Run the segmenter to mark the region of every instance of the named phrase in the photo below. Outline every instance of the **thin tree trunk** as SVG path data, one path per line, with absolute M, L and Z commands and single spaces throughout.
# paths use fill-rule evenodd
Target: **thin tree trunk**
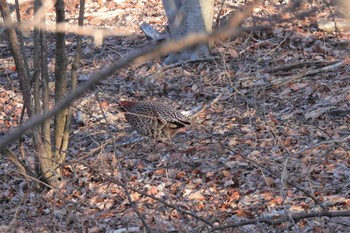
M 80 61 L 82 50 L 82 36 L 78 34 L 77 38 L 77 42 L 75 58 L 72 65 L 71 80 L 71 91 L 73 91 L 76 89 L 78 77 L 78 73 L 77 72 L 79 68 Z M 66 151 L 68 147 L 70 130 L 73 112 L 72 108 L 70 107 L 69 106 L 67 115 L 67 119 L 64 132 L 62 147 L 63 150 Z M 78 24 L 80 25 L 78 26 L 83 26 L 84 20 L 85 0 L 80 0 L 79 20 Z
M 42 73 L 41 71 L 42 83 L 42 106 L 43 112 L 45 112 L 49 110 L 50 100 L 49 95 L 49 91 L 48 68 L 48 53 L 46 33 L 45 26 L 44 26 L 40 34 L 41 54 L 41 67 Z M 42 124 L 42 129 L 43 141 L 46 151 L 47 158 L 49 161 L 53 161 L 52 153 L 51 138 L 51 128 L 50 119 L 46 119 Z M 42 25 L 46 25 L 46 20 L 45 16 L 41 19 Z M 41 0 L 43 5 L 44 1 L 45 0 Z
M 23 34 L 22 32 L 18 30 L 17 33 L 18 35 L 20 48 L 22 52 L 24 67 L 26 73 L 29 79 L 30 75 L 28 61 L 25 51 L 24 43 Z M 16 12 L 16 18 L 18 23 L 22 22 L 21 21 L 20 11 L 19 6 L 20 5 L 18 0 L 15 0 Z
M 67 83 L 66 70 L 67 64 L 67 60 L 65 52 L 65 33 L 56 33 L 56 53 L 55 76 L 56 81 L 55 84 L 55 102 L 59 102 L 66 94 Z M 55 115 L 55 137 L 54 135 L 55 143 L 55 162 L 57 166 L 61 165 L 65 159 L 66 151 L 63 147 L 63 138 L 67 117 L 67 109 L 62 109 L 59 113 Z M 65 22 L 64 1 L 62 0 L 57 0 L 56 5 L 56 22 L 57 24 Z M 57 174 L 59 175 L 61 174 L 60 169 L 56 169 Z
M 30 69 L 26 70 L 26 62 L 24 58 L 25 52 L 23 48 L 22 52 L 19 46 L 15 29 L 12 27 L 6 27 L 6 31 L 8 36 L 14 58 L 19 80 L 20 84 L 21 91 L 23 96 L 24 105 L 26 106 L 27 112 L 28 117 L 30 118 L 34 115 L 33 108 L 31 94 L 29 70 Z M 10 16 L 10 13 L 7 1 L 3 0 L 0 0 L 0 8 L 4 21 L 6 25 L 11 25 L 12 23 Z M 39 155 L 45 156 L 45 150 L 43 145 L 39 134 L 35 128 L 32 132 L 35 147 Z M 37 156 L 36 160 L 39 160 Z M 35 165 L 38 166 L 38 164 Z
M 34 39 L 33 37 L 34 45 L 34 72 L 32 80 L 34 80 L 34 110 L 35 114 L 37 114 L 41 113 L 40 91 L 40 57 L 41 59 L 40 52 L 40 30 L 36 28 L 34 28 Z M 37 12 L 41 5 L 41 4 L 40 0 L 35 0 L 34 3 L 34 13 L 36 13 Z M 40 129 L 40 127 L 37 128 Z
M 7 33 L 11 47 L 17 71 L 20 84 L 20 87 L 23 94 L 23 100 L 26 107 L 28 116 L 31 117 L 32 115 L 32 104 L 31 99 L 30 88 L 29 71 L 28 74 L 25 70 L 25 68 L 24 59 L 19 46 L 15 29 L 13 27 L 9 28 L 7 27 L 5 30 Z M 12 22 L 8 5 L 6 0 L 0 0 L 0 8 L 2 15 L 3 18 L 6 25 L 12 25 Z
M 40 88 L 40 37 L 40 30 L 36 29 L 34 29 L 34 39 L 33 37 L 34 45 L 34 73 L 32 79 L 33 81 L 34 79 L 34 91 L 33 95 L 34 101 L 34 113 L 37 114 L 41 114 Z M 40 156 L 45 156 L 43 155 L 37 155 L 39 154 L 35 155 L 35 170 L 39 177 L 40 175 L 41 177 L 41 170 L 39 165 L 40 163 Z M 35 0 L 34 3 L 34 12 L 35 14 L 38 10 L 41 4 L 40 5 L 40 0 Z M 41 131 L 41 127 L 39 125 L 36 129 L 36 130 Z

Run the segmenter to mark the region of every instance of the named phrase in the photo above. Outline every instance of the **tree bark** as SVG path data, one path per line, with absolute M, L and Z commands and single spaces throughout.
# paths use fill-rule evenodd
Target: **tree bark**
M 28 117 L 31 118 L 34 113 L 34 108 L 32 103 L 31 90 L 30 80 L 29 69 L 27 70 L 25 55 L 24 47 L 20 48 L 17 37 L 15 29 L 11 27 L 6 27 L 6 31 L 8 36 L 12 51 L 19 79 L 21 91 L 23 96 L 24 105 L 26 108 Z M 32 132 L 33 140 L 37 151 L 37 155 L 39 156 L 46 157 L 46 153 L 41 139 L 39 134 L 37 133 L 37 129 L 33 129 Z M 0 0 L 0 9 L 6 26 L 12 25 L 9 8 L 7 2 L 4 0 Z M 39 165 L 35 164 L 37 170 L 39 170 Z M 39 161 L 37 156 L 34 160 Z M 34 175 L 31 172 L 30 176 Z M 36 175 L 41 175 L 37 173 Z
M 82 36 L 78 34 L 77 39 L 77 43 L 75 57 L 72 65 L 71 76 L 71 91 L 73 91 L 76 89 L 78 81 L 78 71 L 81 57 L 82 49 Z M 73 110 L 70 106 L 67 110 L 67 118 L 65 126 L 63 140 L 62 144 L 62 148 L 67 149 L 68 147 L 72 117 L 73 117 Z M 79 26 L 83 26 L 84 20 L 85 0 L 80 0 L 80 4 L 79 17 L 78 22 Z
M 178 39 L 191 33 L 202 32 L 210 33 L 212 30 L 212 23 L 214 11 L 214 0 L 163 0 L 163 4 L 168 20 L 168 26 L 171 39 Z M 164 64 L 169 64 L 189 60 L 193 60 L 197 59 L 201 57 L 207 57 L 210 55 L 209 46 L 208 44 L 201 44 L 189 49 L 188 49 L 179 53 L 174 53 L 169 55 L 164 62 Z
M 6 31 L 8 36 L 16 67 L 20 84 L 20 87 L 23 94 L 23 100 L 26 107 L 28 116 L 31 117 L 33 108 L 30 90 L 30 84 L 29 71 L 28 74 L 25 70 L 25 64 L 24 60 L 18 41 L 15 29 L 12 27 L 6 27 L 5 31 Z M 5 25 L 11 25 L 12 23 L 9 8 L 6 0 L 0 0 L 0 8 Z
M 55 84 L 55 102 L 59 102 L 62 98 L 63 99 L 67 92 L 67 78 L 66 74 L 67 64 L 67 60 L 65 52 L 65 33 L 56 33 L 56 53 L 55 76 L 56 81 Z M 63 139 L 65 126 L 67 118 L 67 109 L 62 109 L 59 113 L 55 115 L 55 137 L 54 135 L 55 141 L 55 156 L 54 160 L 58 168 L 61 165 L 65 159 L 66 152 L 66 148 L 62 147 L 63 143 Z M 56 5 L 56 24 L 62 23 L 65 21 L 64 2 L 63 0 L 57 0 Z M 60 177 L 60 169 L 55 169 Z
M 41 82 L 42 86 L 41 90 L 42 106 L 42 111 L 45 112 L 49 110 L 50 101 L 49 92 L 49 82 L 48 61 L 48 57 L 47 38 L 47 34 L 45 30 L 45 25 L 41 30 L 40 34 L 41 56 L 40 58 L 41 62 Z M 51 126 L 50 119 L 46 119 L 48 120 L 43 121 L 41 125 L 42 135 L 43 141 L 46 151 L 47 159 L 51 162 L 53 157 L 52 155 L 51 132 Z M 46 24 L 46 19 L 45 14 L 41 20 L 43 26 Z M 41 5 L 45 4 L 44 3 L 43 0 L 38 0 L 41 1 Z

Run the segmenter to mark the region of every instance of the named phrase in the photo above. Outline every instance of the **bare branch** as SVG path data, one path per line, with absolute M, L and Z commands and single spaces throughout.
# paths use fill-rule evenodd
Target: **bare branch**
M 221 226 L 215 227 L 210 230 L 210 232 L 221 231 L 225 229 L 232 228 L 234 228 L 242 226 L 256 224 L 261 223 L 265 223 L 271 225 L 281 224 L 282 223 L 291 220 L 297 221 L 308 218 L 323 217 L 331 217 L 329 218 L 338 217 L 346 217 L 350 216 L 350 210 L 345 210 L 347 211 L 337 211 L 333 212 L 327 211 L 316 211 L 308 213 L 287 214 L 278 216 L 274 216 L 273 218 L 269 217 L 265 217 L 248 220 L 243 221 L 236 223 L 229 224 L 225 224 Z
M 6 149 L 0 152 L 9 160 L 14 164 L 15 164 L 18 170 L 21 174 L 26 174 L 31 177 L 35 178 L 36 176 L 29 168 L 26 164 L 19 160 L 10 150 Z
M 82 96 L 87 91 L 104 79 L 111 75 L 117 70 L 122 68 L 133 62 L 140 64 L 145 62 L 151 59 L 184 49 L 195 45 L 212 41 L 224 40 L 233 34 L 239 33 L 238 27 L 240 23 L 252 13 L 255 5 L 253 4 L 248 6 L 241 12 L 236 14 L 234 18 L 231 19 L 227 26 L 224 27 L 209 35 L 202 33 L 194 33 L 189 35 L 184 38 L 163 43 L 158 46 L 150 46 L 136 51 L 125 58 L 117 61 L 106 68 L 93 74 L 90 79 L 90 80 L 80 86 L 74 91 L 67 95 L 64 99 L 59 102 L 49 111 L 43 113 L 43 114 L 34 116 L 20 127 L 15 130 L 0 141 L 0 150 L 4 149 L 4 148 L 18 138 L 26 131 L 36 126 L 45 120 L 60 112 L 60 110 L 68 106 L 76 99 Z
M 349 141 L 350 141 L 350 135 L 347 136 L 342 138 L 331 140 L 326 141 L 315 144 L 300 150 L 296 152 L 291 154 L 291 156 L 294 156 L 299 155 L 303 153 L 308 150 L 316 148 L 322 145 L 332 144 L 336 144 L 343 143 Z

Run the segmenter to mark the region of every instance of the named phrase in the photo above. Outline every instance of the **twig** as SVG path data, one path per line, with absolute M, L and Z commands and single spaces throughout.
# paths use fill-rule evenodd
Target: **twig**
M 303 73 L 290 76 L 278 79 L 274 79 L 272 80 L 270 85 L 273 86 L 281 86 L 292 82 L 303 77 L 317 74 L 322 72 L 326 72 L 332 70 L 333 70 L 338 67 L 339 67 L 344 64 L 344 61 L 340 61 L 334 64 L 317 69 L 310 70 Z
M 323 217 L 331 217 L 329 218 L 338 217 L 349 217 L 350 215 L 350 210 L 345 210 L 347 211 L 336 211 L 332 212 L 328 211 L 316 211 L 308 213 L 286 214 L 285 215 L 273 216 L 273 218 L 269 217 L 265 217 L 248 220 L 237 222 L 239 223 L 226 224 L 210 229 L 210 232 L 221 231 L 225 229 L 232 228 L 234 228 L 242 226 L 256 224 L 261 223 L 265 223 L 271 225 L 273 225 L 280 224 L 292 219 L 295 221 L 297 221 L 308 218 Z
M 278 49 L 289 37 L 294 31 L 290 31 L 289 34 L 287 34 L 284 38 L 276 47 L 272 49 L 268 52 L 265 54 L 264 55 L 264 56 L 259 59 L 252 65 L 255 66 L 262 60 L 267 56 L 269 55 Z
M 289 70 L 297 68 L 309 66 L 316 65 L 332 65 L 340 61 L 303 61 L 305 62 L 301 62 L 290 64 L 286 64 L 281 66 L 268 68 L 268 69 L 263 70 L 263 72 L 268 73 L 273 73 L 273 72 Z
M 327 210 L 314 196 L 307 191 L 298 186 L 291 182 L 286 180 L 285 182 L 289 185 L 295 188 L 309 197 L 314 201 L 314 203 L 318 205 L 325 211 Z M 253 160 L 239 153 L 237 153 L 240 156 L 246 160 L 250 162 L 254 165 L 267 171 L 272 175 L 275 177 L 279 178 L 281 177 L 276 174 L 269 168 L 260 164 Z M 218 141 L 221 146 L 226 149 L 232 152 L 236 153 L 236 152 L 230 148 L 224 145 L 219 141 Z
M 13 226 L 11 225 L 14 225 L 18 214 L 19 210 L 20 207 L 27 197 L 25 196 L 22 198 L 21 198 L 19 203 L 16 208 L 15 212 L 12 218 L 12 219 L 9 224 L 12 229 Z
M 350 135 L 347 136 L 347 137 L 331 140 L 326 141 L 315 144 L 308 147 L 300 150 L 296 152 L 291 154 L 290 156 L 294 156 L 299 155 L 303 153 L 308 150 L 315 148 L 316 148 L 322 145 L 333 144 L 341 143 L 345 142 L 350 141 Z
M 220 17 L 223 11 L 224 6 L 225 4 L 225 0 L 222 0 L 220 5 L 220 9 L 219 9 L 217 17 L 215 21 L 215 26 L 218 27 L 220 22 Z
M 120 159 L 117 159 L 117 163 L 118 169 L 121 175 L 124 184 L 125 183 L 126 184 L 123 188 L 130 204 L 133 210 L 137 215 L 141 221 L 146 230 L 146 232 L 151 233 L 151 229 L 150 228 L 146 222 L 144 217 L 140 212 L 136 206 L 134 201 L 132 199 L 129 191 L 127 187 L 128 181 L 128 180 L 126 177 L 125 172 L 119 160 Z M 107 127 L 107 131 L 112 138 L 113 144 L 113 151 L 116 159 L 117 156 L 116 153 L 117 153 L 117 149 L 115 141 L 115 138 L 111 132 L 110 132 Z M 100 109 L 100 110 L 107 125 L 109 125 L 105 112 L 100 104 L 99 105 Z M 96 92 L 96 96 L 98 103 L 99 103 L 100 103 L 98 94 Z
M 29 168 L 26 164 L 20 161 L 17 156 L 14 155 L 10 150 L 6 149 L 2 150 L 4 151 L 0 151 L 0 154 L 2 154 L 9 160 L 14 164 L 15 164 L 18 170 L 21 174 L 26 174 L 27 176 L 35 178 L 36 176 Z
M 37 182 L 38 183 L 49 188 L 49 189 L 56 190 L 58 190 L 54 188 L 54 187 L 38 179 L 29 175 L 18 170 L 16 170 L 14 171 L 22 175 L 27 178 Z
M 220 93 L 217 97 L 208 104 L 203 107 L 202 109 L 192 115 L 191 114 L 191 118 L 195 118 L 196 117 L 207 109 L 209 108 L 217 102 L 218 102 L 222 95 L 222 93 Z
M 86 36 L 93 36 L 94 40 L 97 45 L 101 45 L 103 38 L 110 36 L 129 36 L 138 35 L 135 31 L 128 27 L 121 27 L 110 29 L 99 29 L 88 27 L 76 25 L 70 25 L 67 23 L 50 24 L 46 24 L 41 22 L 25 22 L 21 23 L 6 23 L 0 26 L 4 26 L 7 28 L 17 28 L 21 31 L 27 31 L 35 29 L 40 30 L 46 30 L 47 32 L 51 32 L 55 33 L 59 32 L 68 34 L 69 33 L 73 33 L 77 35 Z
M 217 59 L 221 58 L 217 56 L 213 56 L 211 57 L 207 57 L 192 59 L 171 64 L 172 65 L 167 65 L 162 67 L 162 71 L 163 71 L 174 68 L 180 66 L 182 66 L 188 63 L 204 62 L 208 62 L 213 61 L 216 59 Z
M 234 34 L 239 33 L 238 26 L 245 18 L 252 14 L 255 5 L 253 4 L 248 6 L 241 12 L 235 14 L 235 18 L 231 19 L 227 26 L 221 28 L 209 35 L 205 33 L 197 33 L 191 34 L 181 39 L 173 41 L 169 41 L 156 46 L 149 46 L 132 53 L 127 57 L 112 64 L 104 69 L 93 74 L 89 80 L 80 86 L 60 101 L 50 110 L 38 115 L 38 114 L 34 116 L 21 126 L 16 129 L 0 140 L 0 151 L 8 145 L 16 140 L 26 131 L 40 124 L 40 123 L 56 114 L 69 105 L 76 99 L 82 96 L 87 91 L 104 79 L 111 75 L 117 70 L 122 68 L 133 62 L 140 64 L 154 58 L 184 49 L 199 44 L 214 41 L 222 40 Z
M 164 33 L 160 33 L 156 30 L 149 24 L 145 22 L 143 22 L 140 26 L 140 28 L 144 33 L 147 37 L 148 38 L 154 41 L 158 41 L 163 40 L 167 38 L 167 35 Z
M 118 180 L 113 177 L 107 175 L 100 172 L 93 167 L 83 162 L 82 164 L 90 169 L 96 173 L 102 178 L 103 178 L 112 183 L 114 183 L 122 187 L 122 188 L 130 190 L 138 193 L 144 196 L 148 197 L 161 203 L 170 208 L 174 209 L 183 214 L 191 216 L 196 219 L 210 226 L 214 226 L 213 225 L 210 221 L 195 214 L 189 211 L 183 209 L 173 204 L 171 204 L 167 202 L 160 198 L 158 198 L 153 195 L 151 195 L 146 192 L 141 191 L 133 187 L 128 186 L 124 183 Z
M 329 14 L 332 18 L 333 23 L 334 21 L 334 25 L 336 36 L 337 38 L 339 35 L 339 31 L 336 20 L 335 19 L 334 13 L 330 7 L 329 3 L 327 1 L 323 0 L 324 3 L 329 11 Z
M 286 181 L 286 183 L 300 191 L 309 197 L 313 200 L 315 204 L 319 205 L 325 212 L 326 210 L 326 208 L 311 194 L 307 191 L 292 183 L 288 181 Z M 270 169 L 245 156 L 239 153 L 237 153 L 237 154 L 246 160 L 250 162 L 256 166 L 260 168 L 262 168 L 269 172 L 269 173 L 275 177 L 279 178 L 281 178 Z M 238 90 L 236 89 L 239 92 L 237 93 L 241 93 L 243 97 L 247 100 L 248 103 L 252 105 L 257 109 L 259 109 L 258 108 L 255 103 L 254 103 L 248 99 L 245 95 Z M 217 141 L 222 147 L 234 153 L 236 153 L 233 149 L 230 148 L 224 145 L 221 141 Z M 290 152 L 287 150 L 286 150 L 289 155 L 291 156 Z M 276 138 L 276 134 L 274 131 L 273 133 Z
M 103 150 L 105 146 L 109 144 L 112 140 L 112 138 L 110 138 L 106 140 L 105 139 L 104 143 L 93 149 L 88 153 L 82 156 L 79 156 L 79 160 L 84 160 L 89 157 Z

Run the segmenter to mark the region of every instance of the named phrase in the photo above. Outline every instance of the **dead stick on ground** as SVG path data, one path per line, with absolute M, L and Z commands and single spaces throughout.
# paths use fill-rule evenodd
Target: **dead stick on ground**
M 300 79 L 306 76 L 314 75 L 319 73 L 329 71 L 341 66 L 342 65 L 345 63 L 342 61 L 341 61 L 334 64 L 318 69 L 311 70 L 304 72 L 306 73 L 298 74 L 282 78 L 277 79 L 273 79 L 271 82 L 271 86 L 277 87 L 282 86 L 298 79 Z
M 203 107 L 203 108 L 189 117 L 194 118 L 196 117 L 207 109 L 209 108 L 217 102 L 218 102 L 222 95 L 223 94 L 219 94 L 217 97 L 208 104 Z
M 299 155 L 306 151 L 311 149 L 316 148 L 322 145 L 333 144 L 341 143 L 345 142 L 350 141 L 350 134 L 349 136 L 342 138 L 326 141 L 315 144 L 306 148 L 300 150 L 296 152 L 291 154 L 290 156 L 294 156 Z
M 311 61 L 307 62 L 303 61 L 305 62 L 301 62 L 290 64 L 286 64 L 281 66 L 269 68 L 262 71 L 268 73 L 276 72 L 281 71 L 285 71 L 297 68 L 308 67 L 312 66 L 312 65 L 316 66 L 329 65 L 327 66 L 332 65 L 340 61 Z
M 297 221 L 308 218 L 323 217 L 323 216 L 328 217 L 346 217 L 350 216 L 350 210 L 345 210 L 347 211 L 336 211 L 332 212 L 328 211 L 321 211 L 306 213 L 291 214 L 287 214 L 271 217 L 265 217 L 248 220 L 230 224 L 225 224 L 221 226 L 215 227 L 210 230 L 210 232 L 218 231 L 222 232 L 222 230 L 230 228 L 234 228 L 247 225 L 258 224 L 265 223 L 270 225 L 274 225 L 283 223 L 292 219 L 295 221 Z

